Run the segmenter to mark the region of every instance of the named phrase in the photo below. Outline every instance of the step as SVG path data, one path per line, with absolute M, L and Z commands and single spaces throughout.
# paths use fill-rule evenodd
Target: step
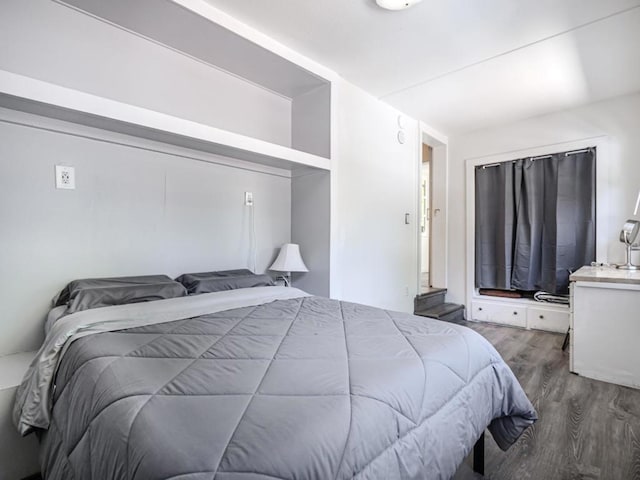
M 416 296 L 421 297 L 426 297 L 431 295 L 435 295 L 439 294 L 443 292 L 446 293 L 448 289 L 444 288 L 430 287 L 429 288 L 426 292 L 423 292 Z
M 416 296 L 414 300 L 414 311 L 422 311 L 427 310 L 441 304 L 445 302 L 445 295 L 448 289 L 433 288 L 429 290 L 429 291 Z
M 450 321 L 455 322 L 464 320 L 464 305 L 449 303 L 444 303 L 425 310 L 416 311 L 415 315 L 438 319 L 444 321 Z

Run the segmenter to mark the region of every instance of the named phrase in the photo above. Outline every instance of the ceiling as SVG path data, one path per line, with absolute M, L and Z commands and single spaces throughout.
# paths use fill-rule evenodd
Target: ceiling
M 640 91 L 640 0 L 425 0 L 408 10 L 391 12 L 378 8 L 373 0 L 206 0 L 212 5 L 335 71 L 344 78 L 404 112 L 449 135 L 453 135 Z

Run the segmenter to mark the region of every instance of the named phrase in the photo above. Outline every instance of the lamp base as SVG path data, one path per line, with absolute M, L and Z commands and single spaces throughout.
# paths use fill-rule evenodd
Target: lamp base
M 640 269 L 640 266 L 633 265 L 631 262 L 631 252 L 633 248 L 633 245 L 626 243 L 626 263 L 624 264 L 616 265 L 617 269 L 633 271 Z
M 622 270 L 627 270 L 631 271 L 640 270 L 640 266 L 638 266 L 631 264 L 619 264 L 621 265 L 616 265 L 616 268 Z

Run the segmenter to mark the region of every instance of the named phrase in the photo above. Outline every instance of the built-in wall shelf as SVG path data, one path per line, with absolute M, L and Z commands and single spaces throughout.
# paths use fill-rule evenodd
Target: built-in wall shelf
M 326 158 L 210 126 L 94 95 L 5 71 L 0 71 L 0 106 L 7 108 L 148 139 L 174 145 L 284 169 L 293 170 L 303 167 L 310 167 L 323 170 L 330 170 L 330 160 Z
M 23 352 L 9 355 L 0 356 L 0 390 L 3 390 L 17 387 L 22 381 L 24 375 L 27 370 L 29 365 L 36 355 L 36 352 Z
M 331 157 L 331 81 L 322 75 L 307 68 L 222 25 L 220 12 L 196 7 L 200 2 L 169 0 L 137 0 L 134 5 L 128 0 L 55 0 L 59 5 L 91 18 L 98 30 L 110 29 L 125 51 L 121 60 L 123 78 L 127 79 L 127 87 L 123 89 L 84 80 L 58 73 L 67 82 L 59 81 L 54 83 L 196 122 L 268 142 L 327 159 Z M 249 146 L 248 150 L 267 157 L 278 158 L 324 168 L 314 157 L 297 156 L 281 149 L 267 148 L 261 144 Z M 214 152 L 246 158 L 242 148 L 237 148 L 238 138 L 225 136 L 212 142 L 229 146 L 230 151 Z M 150 98 L 146 93 L 149 84 L 164 93 L 163 98 Z M 162 56 L 171 62 L 162 67 L 151 59 Z M 187 68 L 190 74 L 184 77 L 175 75 L 176 68 Z M 68 70 L 78 68 L 77 63 L 69 63 Z M 214 136 L 213 132 L 207 131 L 202 136 Z M 127 41 L 122 40 L 122 31 L 126 32 Z M 191 95 L 191 91 L 200 91 L 200 95 Z M 130 65 L 137 65 L 138 69 L 130 70 Z M 155 72 L 148 77 L 146 71 Z M 239 143 L 246 144 L 244 137 Z M 162 54 L 156 49 L 161 46 Z

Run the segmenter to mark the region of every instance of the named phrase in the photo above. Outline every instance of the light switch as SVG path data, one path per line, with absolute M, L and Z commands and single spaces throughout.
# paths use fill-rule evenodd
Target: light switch
M 56 189 L 75 189 L 75 171 L 74 167 L 57 165 L 56 164 L 55 169 Z

